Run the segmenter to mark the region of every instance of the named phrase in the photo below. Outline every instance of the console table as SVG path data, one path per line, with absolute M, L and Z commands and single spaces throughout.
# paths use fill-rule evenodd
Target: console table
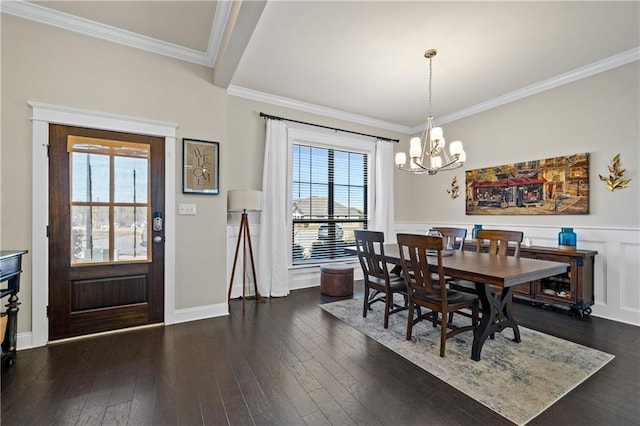
M 514 286 L 513 296 L 516 298 L 542 304 L 559 306 L 568 309 L 570 313 L 581 319 L 591 314 L 591 307 L 594 302 L 594 258 L 598 251 L 586 250 L 564 250 L 552 247 L 534 246 L 520 246 L 520 257 L 540 259 L 568 263 L 569 267 L 566 273 Z M 464 244 L 464 250 L 475 251 L 477 242 L 468 240 Z M 512 248 L 508 254 L 512 254 Z
M 27 250 L 16 250 L 12 251 L 0 251 L 0 299 L 4 299 L 8 295 L 8 303 L 4 306 L 7 308 L 5 312 L 8 318 L 4 341 L 1 346 L 2 350 L 1 359 L 2 364 L 8 363 L 10 366 L 13 362 L 16 354 L 17 336 L 17 316 L 19 308 L 18 295 L 20 288 L 20 280 L 22 256 L 28 252 Z

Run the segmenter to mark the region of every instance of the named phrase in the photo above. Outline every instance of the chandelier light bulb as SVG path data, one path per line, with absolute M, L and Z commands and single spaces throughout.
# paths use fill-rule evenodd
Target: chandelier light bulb
M 421 141 L 419 137 L 412 137 L 410 141 L 410 150 L 409 154 L 411 158 L 417 158 L 421 157 L 422 151 L 421 145 Z
M 466 161 L 466 154 L 464 150 L 459 153 L 459 157 L 457 161 L 455 162 L 462 164 Z
M 406 163 L 406 154 L 403 152 L 397 152 L 395 156 L 395 164 L 398 166 L 404 166 Z
M 443 131 L 441 127 L 433 127 L 430 132 L 430 141 L 434 142 L 439 140 L 443 138 Z
M 463 147 L 462 142 L 458 141 L 453 141 L 455 142 L 451 142 L 449 149 L 450 153 L 453 155 L 459 154 L 463 151 Z

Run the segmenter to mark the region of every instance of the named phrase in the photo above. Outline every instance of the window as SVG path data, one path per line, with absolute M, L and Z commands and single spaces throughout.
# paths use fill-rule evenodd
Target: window
M 150 260 L 149 246 L 148 219 L 150 208 L 149 194 L 150 188 L 149 177 L 150 146 L 146 144 L 116 141 L 69 135 L 67 147 L 70 157 L 71 206 L 71 265 L 80 265 L 90 263 L 107 263 Z
M 368 152 L 342 147 L 329 147 L 307 142 L 295 141 L 291 146 L 291 181 L 292 265 L 298 265 L 354 256 L 344 252 L 344 247 L 355 245 L 354 230 L 367 228 L 368 214 Z

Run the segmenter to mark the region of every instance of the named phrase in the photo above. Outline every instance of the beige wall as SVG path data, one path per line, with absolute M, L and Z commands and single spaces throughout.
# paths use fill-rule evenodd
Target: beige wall
M 31 109 L 26 102 L 34 101 L 177 123 L 176 170 L 181 173 L 182 137 L 186 137 L 220 142 L 221 162 L 220 180 L 223 189 L 227 187 L 226 170 L 228 147 L 226 132 L 226 91 L 211 85 L 212 71 L 208 68 L 80 35 L 67 31 L 2 14 L 2 170 L 2 210 L 1 241 L 2 249 L 31 249 Z M 197 204 L 197 216 L 177 216 L 176 231 L 176 310 L 225 302 L 226 236 L 226 197 L 186 195 L 181 194 L 182 178 L 180 174 L 176 178 L 176 201 Z M 20 297 L 19 332 L 31 331 L 31 257 L 26 255 Z
M 260 111 L 299 120 L 402 139 L 396 150 L 407 150 L 409 136 L 226 95 L 225 91 L 212 85 L 212 69 L 107 42 L 2 14 L 2 94 L 0 244 L 2 249 L 31 248 L 31 111 L 27 100 L 178 123 L 176 170 L 181 171 L 182 136 L 220 142 L 220 169 L 221 196 L 182 195 L 182 176 L 176 176 L 176 203 L 196 203 L 198 216 L 176 216 L 176 310 L 223 304 L 226 299 L 227 235 L 226 193 L 228 189 L 261 189 L 265 123 L 258 115 Z M 469 160 L 463 169 L 430 177 L 395 172 L 396 222 L 426 222 L 563 225 L 572 224 L 639 228 L 640 217 L 638 182 L 639 150 L 638 62 L 607 72 L 446 125 L 444 134 L 449 140 L 462 139 Z M 579 152 L 591 152 L 592 205 L 590 215 L 566 217 L 504 216 L 464 216 L 464 199 L 451 200 L 445 192 L 455 174 L 464 183 L 464 170 Z M 615 193 L 607 192 L 597 179 L 597 174 L 605 172 L 607 163 L 618 151 L 633 181 L 629 189 Z M 23 269 L 19 332 L 31 331 L 31 258 L 27 255 Z M 236 224 L 236 218 L 229 218 L 229 224 Z
M 640 157 L 639 62 L 634 62 L 479 114 L 443 125 L 446 140 L 462 140 L 468 158 L 463 168 L 430 176 L 414 176 L 396 170 L 396 204 L 395 208 L 396 222 L 444 222 L 466 224 L 476 223 L 491 224 L 519 224 L 561 226 L 640 227 L 640 175 L 639 171 Z M 590 178 L 591 200 L 589 216 L 466 216 L 464 195 L 453 201 L 446 192 L 454 175 L 462 185 L 466 170 L 572 154 L 590 152 Z M 633 180 L 628 188 L 614 193 L 606 190 L 597 174 L 607 174 L 607 166 L 617 153 L 621 154 L 622 165 Z M 398 149 L 408 150 L 406 143 Z
M 172 59 L 2 14 L 2 125 L 1 165 L 2 179 L 0 243 L 3 249 L 31 248 L 31 109 L 27 102 L 32 101 L 177 123 L 178 127 L 176 154 L 176 203 L 196 203 L 198 216 L 176 216 L 176 310 L 223 304 L 226 300 L 227 237 L 226 190 L 231 189 L 261 188 L 265 132 L 265 123 L 258 115 L 260 111 L 307 121 L 390 137 L 400 137 L 395 133 L 325 118 L 227 96 L 225 91 L 212 85 L 212 69 Z M 185 195 L 181 193 L 182 137 L 220 141 L 220 174 L 221 194 L 217 196 Z M 28 254 L 24 260 L 20 296 L 19 333 L 31 331 L 31 259 Z
M 233 96 L 228 96 L 228 135 L 230 143 L 229 158 L 234 160 L 236 165 L 247 165 L 247 167 L 230 167 L 228 171 L 229 189 L 262 189 L 262 177 L 264 154 L 266 125 L 264 119 L 259 117 L 259 112 L 306 122 L 368 134 L 396 139 L 400 139 L 400 145 L 408 144 L 409 136 L 386 130 L 379 129 L 368 126 L 299 111 Z

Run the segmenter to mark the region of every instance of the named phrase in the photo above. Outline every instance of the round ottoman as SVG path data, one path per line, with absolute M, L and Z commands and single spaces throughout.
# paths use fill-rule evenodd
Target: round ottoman
M 331 264 L 323 265 L 320 267 L 321 277 L 321 293 L 330 296 L 348 296 L 353 294 L 353 280 L 354 268 L 355 267 L 340 263 L 335 263 Z

